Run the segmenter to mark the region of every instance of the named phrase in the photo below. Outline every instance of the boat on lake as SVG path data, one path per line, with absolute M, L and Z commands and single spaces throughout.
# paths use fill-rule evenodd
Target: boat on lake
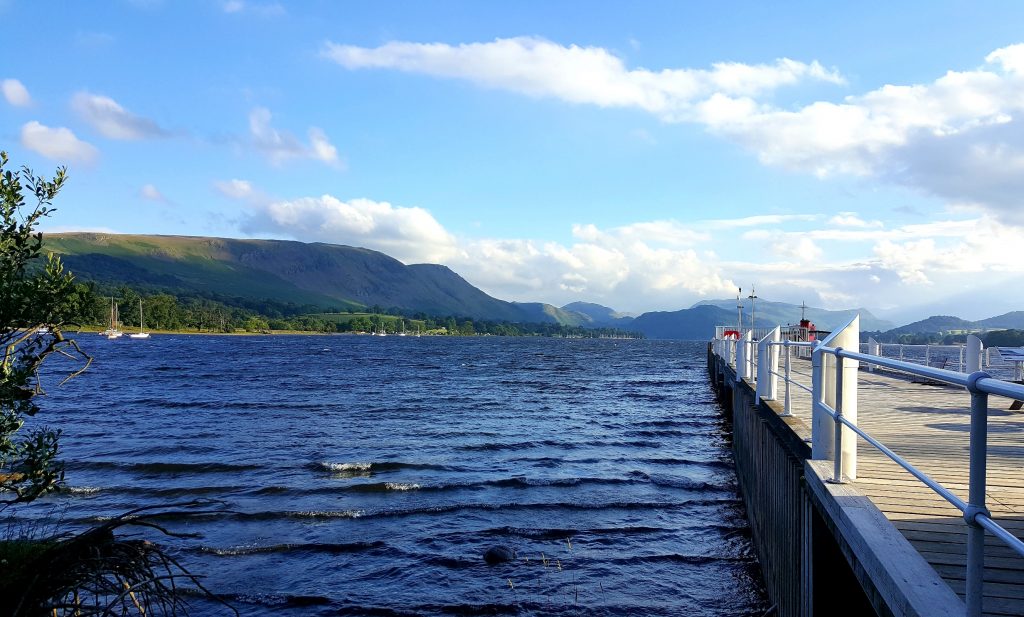
M 130 338 L 135 339 L 146 339 L 150 337 L 150 333 L 146 332 L 144 328 L 144 322 L 142 306 L 142 302 L 141 297 L 139 301 L 140 325 L 140 331 L 137 333 L 133 333 L 129 335 Z
M 123 336 L 123 332 L 118 329 L 118 309 L 113 297 L 111 297 L 111 305 L 108 328 L 100 333 L 102 335 L 111 340 L 119 338 Z

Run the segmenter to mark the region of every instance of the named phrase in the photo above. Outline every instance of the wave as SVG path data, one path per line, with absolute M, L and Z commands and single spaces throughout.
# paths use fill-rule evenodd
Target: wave
M 729 461 L 721 460 L 706 460 L 692 459 L 673 457 L 665 458 L 645 458 L 637 459 L 638 462 L 656 465 L 673 465 L 688 466 L 693 465 L 731 470 L 734 469 L 734 464 Z
M 674 554 L 644 555 L 606 559 L 609 563 L 629 565 L 651 563 L 679 563 L 691 565 L 704 565 L 714 563 L 747 563 L 756 561 L 755 557 L 751 555 L 690 555 Z
M 193 550 L 198 552 L 227 557 L 274 553 L 290 553 L 294 552 L 338 554 L 361 552 L 386 546 L 381 540 L 371 542 L 337 543 L 290 543 L 260 546 L 243 546 L 224 548 L 202 546 Z
M 232 512 L 216 513 L 221 516 L 245 520 L 267 520 L 297 518 L 332 519 L 364 519 L 401 518 L 415 516 L 434 516 L 461 512 L 482 511 L 487 512 L 510 511 L 550 511 L 554 510 L 581 511 L 620 510 L 654 510 L 677 511 L 700 505 L 720 505 L 735 502 L 737 499 L 694 499 L 667 502 L 629 501 L 605 502 L 544 502 L 522 503 L 517 502 L 497 503 L 459 503 L 417 507 L 383 509 L 375 511 L 355 510 L 329 511 L 284 511 Z
M 308 468 L 314 471 L 323 472 L 338 475 L 361 475 L 397 471 L 407 469 L 455 471 L 459 469 L 444 465 L 400 462 L 396 461 L 372 462 L 340 462 L 320 461 L 308 464 Z
M 212 462 L 187 463 L 183 462 L 128 462 L 106 461 L 80 461 L 67 464 L 69 469 L 122 470 L 140 473 L 188 473 L 192 474 L 203 473 L 229 473 L 262 469 L 260 465 L 250 464 L 239 464 Z
M 483 530 L 479 533 L 490 536 L 508 536 L 526 538 L 534 540 L 562 540 L 583 535 L 605 536 L 610 535 L 626 535 L 665 532 L 665 529 L 657 527 L 639 526 L 631 526 L 612 528 L 523 528 L 506 526 Z
M 99 487 L 85 486 L 77 487 L 79 486 L 71 486 L 61 489 L 64 492 L 75 495 L 83 495 L 94 494 L 103 491 L 104 489 Z
M 541 440 L 537 441 L 511 442 L 491 442 L 479 444 L 469 444 L 458 446 L 457 449 L 465 451 L 483 451 L 487 452 L 494 451 L 527 449 L 541 447 L 552 447 L 564 449 L 575 449 L 583 445 L 590 445 L 565 441 L 553 440 Z
M 699 382 L 694 380 L 684 379 L 673 379 L 659 380 L 642 379 L 638 380 L 630 380 L 626 381 L 621 385 L 626 386 L 677 386 L 692 385 Z
M 725 498 L 707 498 L 667 501 L 559 502 L 456 503 L 406 508 L 394 508 L 369 511 L 360 509 L 340 510 L 308 510 L 304 511 L 274 510 L 247 512 L 232 510 L 198 513 L 170 513 L 153 517 L 167 521 L 183 520 L 196 521 L 236 520 L 241 521 L 264 521 L 298 519 L 333 520 L 403 518 L 417 516 L 440 516 L 456 513 L 479 511 L 483 512 L 522 511 L 551 511 L 658 510 L 669 512 L 676 512 L 703 506 L 721 507 L 740 503 L 737 497 Z M 109 516 L 95 516 L 72 522 L 96 523 L 111 520 Z
M 380 483 L 366 483 L 353 485 L 346 487 L 342 490 L 357 492 L 372 492 L 403 491 L 414 491 L 422 488 L 420 484 L 412 483 L 390 482 L 382 482 Z

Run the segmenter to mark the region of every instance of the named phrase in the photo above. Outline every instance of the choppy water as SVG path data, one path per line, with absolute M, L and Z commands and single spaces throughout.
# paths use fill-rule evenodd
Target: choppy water
M 96 360 L 87 373 L 46 396 L 40 418 L 65 430 L 63 444 L 71 493 L 17 511 L 19 518 L 40 518 L 55 508 L 68 523 L 83 524 L 140 506 L 198 498 L 223 500 L 225 512 L 168 521 L 173 529 L 201 534 L 191 539 L 160 538 L 216 592 L 226 594 L 243 614 L 447 615 L 452 614 L 756 615 L 766 608 L 720 414 L 704 373 L 704 347 L 701 343 L 508 338 L 234 337 L 156 337 L 147 341 L 111 341 L 92 335 L 81 338 Z M 481 555 L 496 544 L 516 550 L 516 561 L 490 566 Z

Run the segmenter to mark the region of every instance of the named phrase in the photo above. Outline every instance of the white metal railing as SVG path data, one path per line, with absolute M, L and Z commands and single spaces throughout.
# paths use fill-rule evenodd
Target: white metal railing
M 804 341 L 780 341 L 771 344 L 782 348 L 783 367 L 784 373 L 780 375 L 778 371 L 778 362 L 776 361 L 771 365 L 770 374 L 774 381 L 781 377 L 784 383 L 783 412 L 782 417 L 792 416 L 792 388 L 795 387 L 812 394 L 812 388 L 795 380 L 792 375 L 793 350 L 811 350 L 816 343 Z M 773 396 L 762 396 L 761 398 L 768 400 L 777 400 L 777 391 L 773 383 L 769 392 Z
M 973 335 L 959 352 L 958 367 L 967 370 L 955 371 L 859 351 L 859 316 L 821 342 L 782 341 L 779 329 L 766 333 L 757 344 L 759 372 L 742 377 L 752 380 L 756 374 L 755 399 L 773 400 L 777 395 L 777 378 L 783 377 L 786 387 L 784 415 L 791 415 L 790 387 L 794 385 L 810 392 L 812 404 L 812 459 L 833 460 L 833 475 L 829 482 L 839 483 L 856 478 L 856 437 L 862 438 L 963 513 L 963 517 L 968 526 L 966 594 L 967 615 L 980 617 L 982 612 L 985 530 L 991 533 L 1019 555 L 1024 556 L 1024 542 L 993 520 L 985 504 L 988 418 L 988 396 L 993 395 L 1024 401 L 1024 385 L 995 379 L 981 369 L 986 359 L 980 340 Z M 966 502 L 890 449 L 857 425 L 857 374 L 860 363 L 873 367 L 882 367 L 939 382 L 966 388 L 971 397 L 968 497 Z M 791 379 L 791 350 L 812 347 L 812 376 L 810 389 Z M 779 374 L 779 349 L 784 360 L 784 374 Z M 739 344 L 742 353 L 746 345 Z

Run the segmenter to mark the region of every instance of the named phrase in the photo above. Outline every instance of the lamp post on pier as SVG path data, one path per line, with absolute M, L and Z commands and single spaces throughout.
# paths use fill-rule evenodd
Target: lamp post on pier
M 742 317 L 742 313 L 743 307 L 741 297 L 742 292 L 742 288 L 738 288 L 737 295 L 737 306 L 738 316 L 737 327 L 737 331 L 742 337 L 742 333 L 743 329 L 742 326 L 743 322 Z
M 755 301 L 757 298 L 753 285 L 752 284 L 751 293 L 748 297 L 751 301 L 751 329 L 753 330 L 756 326 L 755 318 L 756 314 L 755 309 Z

